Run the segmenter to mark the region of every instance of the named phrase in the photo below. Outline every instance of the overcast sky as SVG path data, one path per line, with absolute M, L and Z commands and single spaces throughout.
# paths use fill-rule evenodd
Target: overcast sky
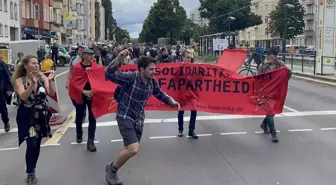
M 113 15 L 117 22 L 120 27 L 128 30 L 129 33 L 132 38 L 137 38 L 142 29 L 142 25 L 148 14 L 150 8 L 155 0 L 112 0 L 113 9 L 114 15 Z M 180 1 L 180 5 L 184 7 L 186 9 L 188 18 L 190 15 L 190 10 L 200 5 L 199 0 L 178 0 Z

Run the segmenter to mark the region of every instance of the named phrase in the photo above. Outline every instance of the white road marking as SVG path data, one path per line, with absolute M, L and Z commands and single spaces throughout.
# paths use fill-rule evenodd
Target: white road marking
M 323 84 L 332 86 L 336 86 L 336 83 L 334 83 L 326 81 L 320 80 L 309 78 L 299 76 L 295 75 L 292 75 L 292 77 L 297 78 L 303 80 L 311 81 L 314 82 Z
M 264 134 L 264 131 L 256 131 L 253 133 L 258 134 Z M 280 130 L 275 131 L 278 133 L 280 133 Z
M 124 140 L 120 139 L 115 139 L 110 141 L 113 143 L 114 142 L 122 142 Z
M 321 128 L 321 131 L 327 131 L 336 130 L 336 128 Z
M 41 145 L 41 147 L 45 147 L 54 146 L 60 146 L 60 143 L 55 143 L 57 144 L 45 144 Z
M 287 131 L 291 132 L 306 132 L 313 131 L 313 129 L 292 129 Z
M 18 147 L 14 147 L 12 148 L 0 148 L 0 151 L 4 151 L 17 150 L 20 148 Z
M 238 135 L 247 134 L 247 132 L 228 132 L 224 133 L 220 133 L 220 135 Z
M 56 75 L 55 78 L 57 78 L 63 75 L 68 73 L 70 71 L 68 70 L 65 71 Z
M 285 105 L 284 104 L 284 108 L 290 111 L 295 112 L 300 112 L 297 110 L 292 108 Z
M 152 137 L 149 137 L 149 139 L 164 139 L 175 138 L 178 136 L 156 136 Z
M 212 134 L 196 134 L 197 136 L 202 137 L 208 136 L 212 136 Z M 187 136 L 187 138 L 191 137 L 192 136 Z
M 76 142 L 71 142 L 72 145 L 78 145 L 83 144 L 87 144 L 87 142 L 78 143 Z M 99 141 L 94 141 L 95 144 L 99 143 Z
M 229 120 L 240 119 L 259 118 L 263 118 L 266 116 L 262 115 L 208 115 L 206 116 L 197 116 L 196 120 L 200 121 L 201 120 L 205 121 L 218 120 Z M 285 112 L 274 116 L 277 117 L 294 117 L 313 116 L 334 115 L 336 115 L 336 110 L 331 110 L 327 111 L 313 111 L 293 112 Z M 178 122 L 177 118 L 167 118 L 163 119 L 146 119 L 145 122 L 146 124 L 163 123 L 176 123 Z M 113 126 L 117 126 L 117 122 L 115 121 L 109 121 L 105 122 L 97 122 L 96 126 L 99 127 Z M 189 121 L 190 118 L 191 117 L 187 116 L 183 118 L 186 122 Z M 88 123 L 84 123 L 82 127 L 88 127 Z M 76 126 L 74 122 L 70 127 L 75 128 Z M 1 134 L 1 129 L 0 132 Z

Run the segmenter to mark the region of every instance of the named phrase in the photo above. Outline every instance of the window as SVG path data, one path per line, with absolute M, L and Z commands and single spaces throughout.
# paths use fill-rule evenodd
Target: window
M 55 19 L 58 19 L 54 17 L 53 16 L 53 11 L 54 13 L 53 7 L 49 7 L 51 6 L 47 7 L 49 14 L 49 22 L 51 22 Z M 55 11 L 56 11 L 56 10 L 55 9 Z
M 34 6 L 32 2 L 30 4 L 30 11 L 31 11 L 30 15 L 30 19 L 34 19 Z
M 56 22 L 57 22 L 57 12 L 55 8 L 53 11 L 53 21 Z
M 22 4 L 21 9 L 22 13 L 21 11 L 22 17 L 22 18 L 26 18 L 26 8 L 25 4 L 26 6 L 25 0 L 21 0 L 23 1 L 21 2 Z
M 30 2 L 26 1 L 25 6 L 25 11 L 26 15 L 25 18 L 29 19 L 30 17 L 30 10 L 29 6 L 30 8 L 29 3 Z
M 269 11 L 269 5 L 267 3 L 265 6 L 265 10 L 268 11 Z
M 46 8 L 45 4 L 44 6 L 43 4 L 43 21 L 46 22 L 47 22 Z
M 7 0 L 4 0 L 4 11 L 7 12 L 9 11 L 7 10 L 8 8 Z
M 14 11 L 13 2 L 10 2 L 10 19 L 13 19 L 14 17 Z
M 61 17 L 61 24 L 64 25 L 64 18 L 62 14 Z
M 76 20 L 76 26 L 79 31 L 81 29 L 80 22 L 79 20 Z
M 3 7 L 2 0 L 0 0 L 0 9 L 2 12 Z
M 4 27 L 4 31 L 5 37 L 8 37 L 8 26 L 6 24 Z
M 14 3 L 14 16 L 15 20 L 18 20 L 18 8 L 17 3 Z
M 39 20 L 39 5 L 36 4 L 34 7 L 34 19 Z
M 3 26 L 0 22 L 0 37 L 4 36 L 3 35 Z

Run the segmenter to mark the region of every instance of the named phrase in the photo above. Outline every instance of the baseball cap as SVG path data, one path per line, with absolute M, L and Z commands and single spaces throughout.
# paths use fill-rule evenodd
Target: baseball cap
M 89 49 L 85 49 L 81 52 L 84 53 L 91 54 L 95 54 L 95 52 L 93 50 Z

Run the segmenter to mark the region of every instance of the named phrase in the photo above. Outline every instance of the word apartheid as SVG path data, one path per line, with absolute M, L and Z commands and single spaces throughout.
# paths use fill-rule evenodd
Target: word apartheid
M 282 112 L 288 88 L 288 72 L 286 68 L 283 68 L 252 77 L 243 76 L 216 65 L 183 63 L 169 63 L 157 65 L 155 78 L 159 84 L 161 89 L 181 104 L 183 110 L 194 110 L 206 112 L 228 114 L 257 115 L 277 114 Z M 93 115 L 97 118 L 105 114 L 116 112 L 117 106 L 117 102 L 115 102 L 113 92 L 118 85 L 104 79 L 104 67 L 100 67 L 85 72 L 90 82 L 93 93 L 92 102 Z M 178 111 L 159 102 L 153 95 L 148 101 L 144 109 L 148 110 Z M 119 70 L 124 72 L 129 71 L 137 71 L 137 65 L 124 65 Z

